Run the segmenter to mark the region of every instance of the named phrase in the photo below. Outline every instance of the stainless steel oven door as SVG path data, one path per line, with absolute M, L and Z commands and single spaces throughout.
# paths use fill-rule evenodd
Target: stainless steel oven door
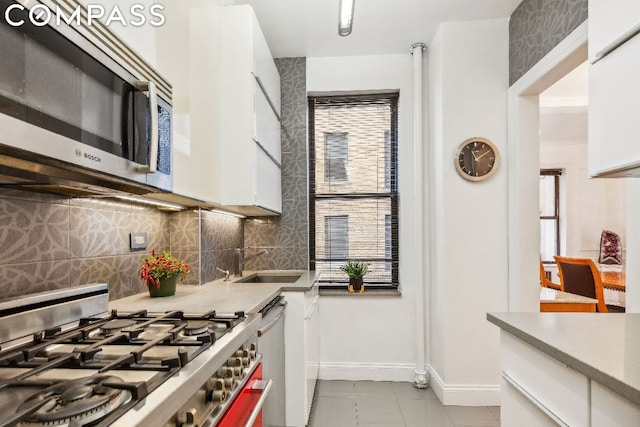
M 30 21 L 27 8 L 14 8 L 9 10 L 12 21 L 24 21 L 21 26 L 10 26 L 6 19 L 0 20 L 0 54 L 3 59 L 0 76 L 0 145 L 24 151 L 26 155 L 44 156 L 122 178 L 170 191 L 172 187 L 171 170 L 171 107 L 169 102 L 158 95 L 153 82 L 142 82 L 69 27 L 37 26 Z M 4 17 L 7 8 L 17 3 L 9 0 L 0 0 L 0 16 Z M 69 37 L 69 33 L 75 36 L 74 42 Z

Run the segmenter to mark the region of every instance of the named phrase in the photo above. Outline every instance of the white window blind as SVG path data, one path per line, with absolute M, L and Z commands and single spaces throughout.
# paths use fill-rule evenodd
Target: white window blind
M 333 183 L 344 182 L 348 181 L 348 134 L 343 132 L 341 133 L 326 133 L 324 145 L 325 157 L 324 178 L 325 182 Z
M 338 268 L 348 260 L 357 260 L 370 263 L 370 272 L 364 279 L 368 287 L 398 287 L 398 197 L 397 174 L 397 93 L 352 96 L 325 96 L 309 98 L 310 137 L 309 142 L 310 164 L 310 267 L 318 271 L 320 283 L 325 286 L 345 287 L 348 279 Z
M 325 216 L 325 249 L 326 257 L 331 260 L 335 259 L 338 260 L 345 259 L 349 255 L 348 225 L 349 215 L 342 215 L 340 216 Z

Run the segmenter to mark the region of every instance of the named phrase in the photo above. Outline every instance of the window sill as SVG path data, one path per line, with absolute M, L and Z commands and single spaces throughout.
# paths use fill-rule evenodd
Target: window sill
M 351 293 L 346 289 L 326 289 L 320 288 L 319 293 L 320 296 L 331 296 L 364 297 L 368 296 L 373 297 L 399 297 L 403 294 L 397 289 L 371 289 L 367 290 L 365 285 L 365 291 L 362 293 Z

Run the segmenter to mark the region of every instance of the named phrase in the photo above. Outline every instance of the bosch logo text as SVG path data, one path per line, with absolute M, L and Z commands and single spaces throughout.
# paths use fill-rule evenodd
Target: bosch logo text
M 83 153 L 83 157 L 86 159 L 99 163 L 101 163 L 101 158 L 97 156 L 91 154 L 85 153 Z

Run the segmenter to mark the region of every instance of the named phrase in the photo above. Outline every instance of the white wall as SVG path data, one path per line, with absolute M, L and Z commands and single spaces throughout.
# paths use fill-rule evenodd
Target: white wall
M 604 228 L 620 234 L 624 249 L 626 238 L 626 179 L 589 179 L 587 168 L 587 141 L 555 141 L 541 141 L 540 150 L 540 168 L 562 169 L 563 173 L 560 179 L 561 229 L 561 254 L 567 256 L 597 258 L 599 254 L 600 234 Z
M 320 92 L 400 90 L 399 113 L 400 256 L 400 282 L 401 296 L 380 297 L 367 295 L 331 297 L 323 295 L 320 300 L 321 360 L 320 377 L 326 379 L 355 379 L 412 381 L 415 367 L 415 281 L 411 280 L 413 268 L 417 261 L 412 256 L 414 234 L 412 230 L 414 205 L 411 196 L 413 182 L 412 131 L 412 58 L 407 47 L 407 55 L 344 57 L 307 58 L 307 91 Z
M 429 208 L 432 218 L 430 305 L 430 347 L 431 381 L 434 389 L 444 403 L 474 405 L 499 404 L 499 330 L 486 321 L 486 312 L 507 311 L 507 247 L 506 96 L 508 85 L 508 20 L 503 20 L 443 24 L 429 47 L 429 87 L 430 151 L 433 159 L 425 166 L 429 169 L 431 202 Z M 500 151 L 502 163 L 494 176 L 483 182 L 473 183 L 458 177 L 453 161 L 455 151 L 461 142 L 472 136 L 485 137 L 493 141 Z

